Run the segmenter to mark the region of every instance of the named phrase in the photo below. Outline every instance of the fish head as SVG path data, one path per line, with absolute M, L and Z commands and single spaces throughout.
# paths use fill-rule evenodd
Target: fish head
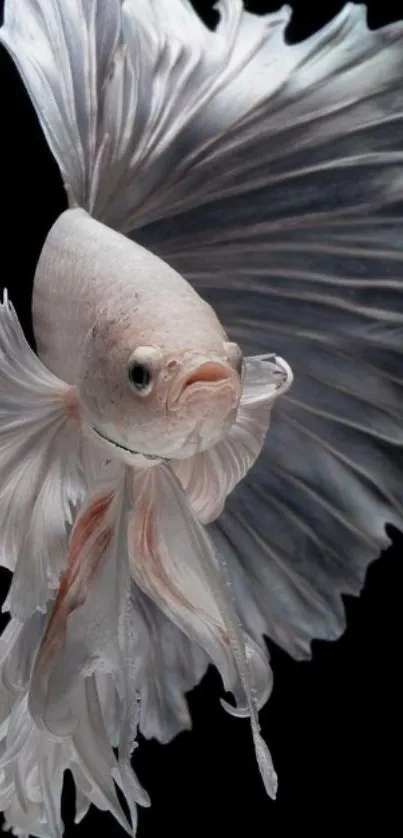
M 184 459 L 213 446 L 224 438 L 235 421 L 241 397 L 244 372 L 243 355 L 238 345 L 230 341 L 218 321 L 210 315 L 208 325 L 186 323 L 186 329 L 179 322 L 177 330 L 149 329 L 147 333 L 157 334 L 161 339 L 147 342 L 137 328 L 122 328 L 122 320 L 113 322 L 105 320 L 94 329 L 88 337 L 82 369 L 77 389 L 79 400 L 87 423 L 95 434 L 119 452 L 137 453 L 156 459 Z

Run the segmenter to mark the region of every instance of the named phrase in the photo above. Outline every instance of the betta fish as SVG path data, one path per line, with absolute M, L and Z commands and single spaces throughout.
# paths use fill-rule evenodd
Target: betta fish
M 6 0 L 0 39 L 17 66 L 64 181 L 68 205 L 49 231 L 36 268 L 32 304 L 36 353 L 28 344 L 6 291 L 0 309 L 0 562 L 13 576 L 3 609 L 11 615 L 0 642 L 0 801 L 7 825 L 18 835 L 58 838 L 63 832 L 60 803 L 65 770 L 70 769 L 76 788 L 76 822 L 82 819 L 91 804 L 110 812 L 130 835 L 136 832 L 137 806 L 150 803 L 130 764 L 138 732 L 165 743 L 192 724 L 185 694 L 199 682 L 211 663 L 220 672 L 228 713 L 249 718 L 257 761 L 267 793 L 275 798 L 278 778 L 259 728 L 259 711 L 271 695 L 272 675 L 265 637 L 297 659 L 309 658 L 312 639 L 335 640 L 346 626 L 342 594 L 360 594 L 368 565 L 388 543 L 385 524 L 403 525 L 399 452 L 403 442 L 403 394 L 400 371 L 403 300 L 401 221 L 403 25 L 370 31 L 363 6 L 349 4 L 326 26 L 301 43 L 287 44 L 288 8 L 260 17 L 246 11 L 241 0 L 220 0 L 216 29 L 208 31 L 187 0 Z M 126 798 L 128 814 L 121 807 L 116 786 Z

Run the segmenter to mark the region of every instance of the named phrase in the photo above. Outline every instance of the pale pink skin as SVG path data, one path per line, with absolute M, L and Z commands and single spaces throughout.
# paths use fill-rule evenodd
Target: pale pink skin
M 49 233 L 36 270 L 33 300 L 34 329 L 39 355 L 49 369 L 65 381 L 76 386 L 81 412 L 88 425 L 117 444 L 142 453 L 163 457 L 185 458 L 214 445 L 224 437 L 235 420 L 241 395 L 241 354 L 239 348 L 229 340 L 213 310 L 178 273 L 153 254 L 91 218 L 80 209 L 64 212 Z M 145 393 L 134 390 L 128 376 L 129 359 L 145 360 L 152 371 L 152 383 Z

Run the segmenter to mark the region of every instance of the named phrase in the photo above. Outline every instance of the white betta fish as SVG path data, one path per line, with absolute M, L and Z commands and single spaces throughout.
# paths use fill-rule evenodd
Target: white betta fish
M 258 712 L 271 692 L 271 675 L 264 635 L 298 659 L 309 656 L 312 638 L 338 638 L 345 622 L 341 593 L 359 594 L 368 565 L 388 542 L 384 524 L 403 525 L 400 452 L 403 441 L 403 394 L 400 369 L 403 302 L 401 215 L 403 25 L 397 24 L 376 32 L 368 30 L 364 8 L 349 3 L 331 23 L 301 44 L 287 45 L 284 34 L 290 10 L 259 17 L 245 11 L 241 0 L 221 0 L 216 31 L 208 31 L 185 0 L 8 0 L 0 39 L 16 62 L 64 180 L 70 206 L 49 231 L 36 271 L 33 293 L 33 319 L 38 356 L 30 350 L 6 294 L 0 312 L 0 561 L 14 573 L 5 608 L 11 616 L 0 645 L 0 799 L 7 823 L 18 834 L 54 838 L 63 834 L 60 805 L 64 771 L 70 768 L 76 785 L 77 821 L 91 804 L 110 810 L 131 835 L 136 830 L 136 805 L 149 802 L 129 765 L 137 731 L 165 742 L 191 725 L 185 695 L 213 662 L 236 705 L 224 704 L 230 713 L 249 716 L 257 757 L 268 794 L 276 795 L 276 775 L 259 730 Z M 120 806 L 114 781 L 126 795 L 131 823 Z

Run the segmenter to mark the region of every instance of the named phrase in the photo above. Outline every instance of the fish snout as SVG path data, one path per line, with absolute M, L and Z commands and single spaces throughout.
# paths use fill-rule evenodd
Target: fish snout
M 176 407 L 185 400 L 195 399 L 204 401 L 208 400 L 222 402 L 228 402 L 228 409 L 238 406 L 241 394 L 241 379 L 237 371 L 228 363 L 218 360 L 202 360 L 185 374 L 178 378 L 171 392 L 170 407 Z
M 183 387 L 183 391 L 194 384 L 201 383 L 210 384 L 219 382 L 230 381 L 233 376 L 232 370 L 220 363 L 214 362 L 207 362 L 202 364 L 196 369 L 186 378 Z

